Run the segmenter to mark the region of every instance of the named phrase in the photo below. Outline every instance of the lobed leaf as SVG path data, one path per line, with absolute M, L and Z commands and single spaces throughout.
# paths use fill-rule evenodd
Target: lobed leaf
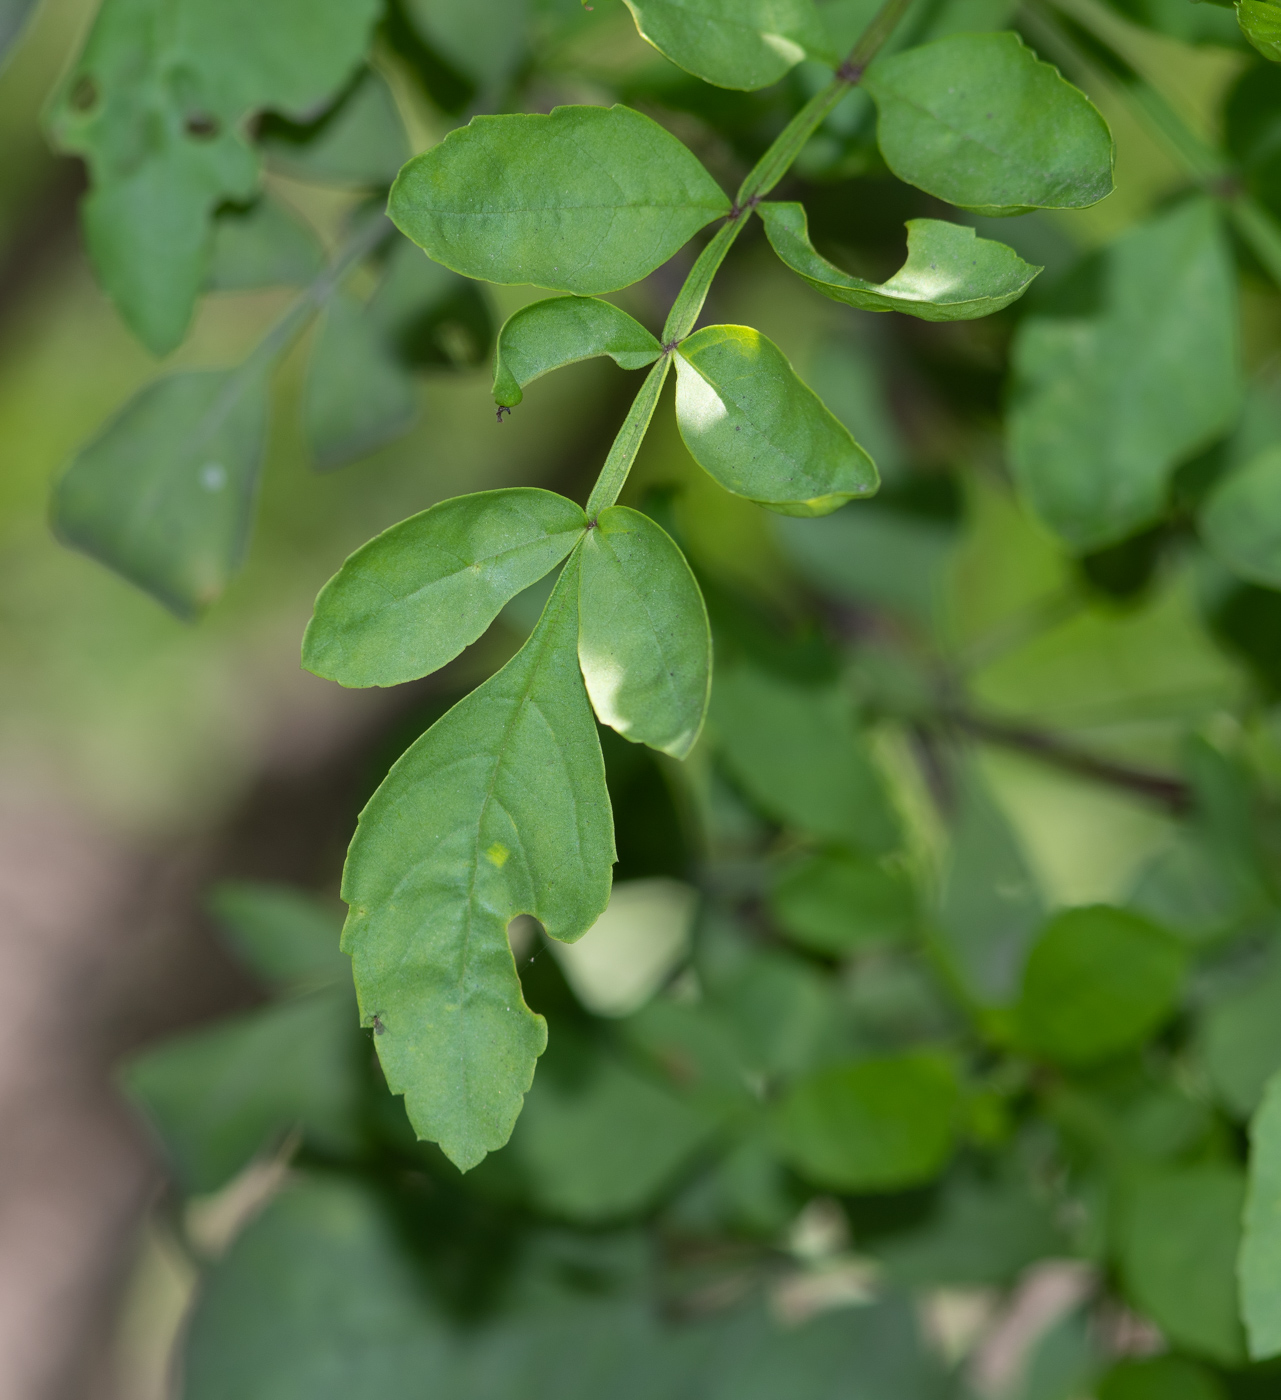
M 1272 1077 L 1250 1127 L 1250 1155 L 1241 1247 L 1238 1262 L 1242 1314 L 1252 1359 L 1260 1360 L 1281 1354 L 1281 1073 Z
M 908 258 L 903 267 L 882 285 L 848 275 L 815 252 L 809 240 L 806 211 L 799 203 L 766 203 L 759 207 L 769 241 L 781 260 L 816 290 L 836 301 L 868 311 L 899 311 L 931 322 L 973 319 L 994 313 L 1020 297 L 1042 269 L 1027 263 L 1003 243 L 978 238 L 973 228 L 930 219 L 908 220 Z
M 503 326 L 498 339 L 493 390 L 494 400 L 509 408 L 522 402 L 524 386 L 549 371 L 589 358 L 608 355 L 623 369 L 636 370 L 652 363 L 663 351 L 658 341 L 627 313 L 609 303 L 587 297 L 559 297 L 536 302 L 516 312 Z
M 399 523 L 357 550 L 321 591 L 303 641 L 303 666 L 313 673 L 351 687 L 396 685 L 436 671 L 482 635 L 508 601 L 552 570 L 572 549 L 587 528 L 587 518 L 575 502 L 538 488 L 508 488 L 453 498 Z
M 587 690 L 598 718 L 628 739 L 684 759 L 702 730 L 711 687 L 711 631 L 700 589 L 680 549 L 662 529 L 642 513 L 616 505 L 601 512 L 583 544 L 580 602 L 579 658 Z
M 799 378 L 782 352 L 759 332 L 743 326 L 709 326 L 683 340 L 675 353 L 678 376 L 676 404 L 680 434 L 694 459 L 727 490 L 785 515 L 824 516 L 850 500 L 870 495 L 879 483 L 874 463 L 849 432 Z
M 1199 519 L 1200 532 L 1211 552 L 1238 576 L 1274 589 L 1281 588 L 1281 448 L 1272 447 L 1255 457 L 1218 484 L 1202 508 Z
M 1193 199 L 1130 230 L 1067 277 L 1021 324 L 1013 346 L 1013 397 L 1007 426 L 1015 476 L 1036 513 L 1075 549 L 1088 550 L 1110 545 L 1157 519 L 1164 507 L 1167 484 L 1175 467 L 1231 425 L 1242 395 L 1236 277 L 1215 208 L 1207 200 Z
M 641 35 L 673 63 L 712 84 L 730 89 L 753 90 L 774 84 L 808 55 L 835 62 L 828 33 L 812 0 L 625 0 Z
M 268 398 L 265 373 L 242 369 L 230 371 L 196 371 L 171 375 L 148 384 L 77 454 L 53 490 L 53 525 L 60 538 L 133 582 L 184 619 L 192 617 L 220 596 L 242 559 L 247 544 L 267 426 Z
M 1038 208 L 1083 208 L 1096 203 L 1112 192 L 1113 141 L 1105 120 L 1084 94 L 1063 79 L 1054 67 L 1039 60 L 1014 32 L 1006 30 L 996 33 L 958 34 L 886 57 L 873 64 L 862 81 L 878 108 L 878 142 L 887 164 L 897 177 L 949 202 L 988 215 L 1012 215 Z
M 513 660 L 439 720 L 398 761 L 362 813 L 344 871 L 342 896 L 350 906 L 342 947 L 351 954 L 363 1025 L 375 1024 L 375 1043 L 390 1089 L 404 1098 L 418 1136 L 436 1142 L 463 1171 L 507 1141 L 547 1039 L 544 1021 L 524 1004 L 506 928 L 522 912 L 540 919 L 549 935 L 570 942 L 588 930 L 607 904 L 615 850 L 602 756 L 577 660 L 579 556 L 569 560 L 533 634 Z
M 657 123 L 630 108 L 563 106 L 548 115 L 516 114 L 477 117 L 405 166 L 392 188 L 388 212 L 399 228 L 437 261 L 466 276 L 502 284 L 524 284 L 589 295 L 621 289 L 647 275 L 679 250 L 700 228 L 730 211 L 730 201 L 694 155 Z

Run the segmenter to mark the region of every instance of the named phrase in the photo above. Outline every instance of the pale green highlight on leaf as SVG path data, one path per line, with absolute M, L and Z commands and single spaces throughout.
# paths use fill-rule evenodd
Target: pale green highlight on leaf
M 1281 7 L 1266 0 L 1239 0 L 1236 6 L 1237 17 L 1241 30 L 1252 46 L 1266 58 L 1273 62 L 1281 62 Z
M 682 553 L 668 535 L 646 516 L 626 507 L 614 506 L 602 511 L 582 547 L 579 657 L 587 690 L 599 719 L 627 738 L 684 759 L 702 730 L 711 683 L 711 633 L 701 591 Z
M 1042 269 L 1027 263 L 1003 243 L 979 238 L 971 227 L 920 218 L 908 221 L 908 254 L 906 264 L 884 284 L 874 284 L 843 272 L 816 252 L 809 241 L 806 212 L 799 203 L 764 203 L 759 209 L 770 242 L 778 256 L 813 288 L 833 300 L 868 311 L 899 311 L 931 322 L 973 319 L 996 312 L 1019 298 Z
M 1113 141 L 1106 123 L 1090 101 L 1010 32 L 956 35 L 882 59 L 872 65 L 863 82 L 878 107 L 878 140 L 887 164 L 899 178 L 951 203 L 988 215 L 1011 215 L 1037 208 L 1082 208 L 1096 203 L 1112 192 Z
M 1281 1355 L 1281 1073 L 1273 1076 L 1250 1128 L 1250 1156 L 1242 1238 L 1238 1267 L 1242 1312 L 1252 1359 L 1259 1360 Z
M 390 686 L 423 676 L 441 667 L 480 637 L 507 602 L 546 574 L 570 552 L 588 524 L 580 507 L 557 494 L 535 488 L 509 488 L 450 499 L 393 527 L 357 550 L 321 591 L 303 641 L 303 664 L 310 671 L 348 686 Z
M 524 387 L 545 373 L 571 363 L 608 354 L 622 369 L 635 370 L 652 363 L 663 352 L 658 341 L 627 313 L 609 303 L 587 297 L 561 297 L 540 301 L 519 310 L 505 323 L 498 338 L 493 393 L 496 403 L 513 407 L 522 401 Z
M 641 279 L 663 263 L 710 221 L 729 212 L 729 200 L 694 155 L 654 121 L 626 107 L 564 106 L 547 115 L 479 116 L 406 165 L 392 189 L 388 211 L 399 228 L 437 261 L 466 276 L 503 284 L 526 284 L 589 295 L 616 290 Z
M 75 457 L 53 492 L 53 524 L 62 541 L 88 554 L 142 588 L 181 617 L 191 618 L 220 596 L 241 562 L 247 543 L 267 425 L 267 384 L 264 374 L 243 370 L 185 372 L 147 384 Z
M 823 516 L 854 499 L 874 493 L 879 481 L 872 459 L 797 375 L 780 349 L 751 327 L 709 326 L 682 341 L 675 355 L 678 374 L 676 405 L 680 433 L 695 460 L 726 489 L 786 515 Z
M 828 34 L 812 0 L 625 0 L 641 35 L 673 63 L 712 84 L 730 89 L 753 90 L 774 84 L 807 55 L 835 61 Z
M 952 1061 L 935 1052 L 916 1052 L 899 1056 L 865 1060 L 820 1071 L 797 1085 L 779 1106 L 775 1116 L 775 1136 L 781 1150 L 797 1169 L 821 1186 L 850 1191 L 895 1190 L 924 1183 L 940 1172 L 951 1154 L 958 1117 L 959 1087 Z
M 344 873 L 343 896 L 350 908 L 342 945 L 351 954 L 363 1024 L 381 1024 L 375 1043 L 390 1089 L 403 1096 L 417 1135 L 435 1142 L 464 1171 L 507 1141 L 546 1041 L 546 1024 L 525 1005 L 507 936 L 508 923 L 522 912 L 540 920 L 550 936 L 570 941 L 584 934 L 607 905 L 615 850 L 603 762 L 577 659 L 579 561 L 575 554 L 566 566 L 534 633 L 510 663 L 446 714 L 401 757 L 361 815 Z M 499 865 L 487 855 L 496 845 L 511 853 Z
M 1199 521 L 1201 534 L 1214 556 L 1243 578 L 1271 588 L 1281 588 L 1281 447 L 1271 447 L 1220 482 L 1202 509 Z

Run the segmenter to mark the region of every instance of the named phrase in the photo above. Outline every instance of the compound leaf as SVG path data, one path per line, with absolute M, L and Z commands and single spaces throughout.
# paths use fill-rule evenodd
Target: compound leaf
M 418 1136 L 435 1141 L 463 1171 L 507 1141 L 547 1039 L 545 1021 L 525 1006 L 506 928 L 519 913 L 534 915 L 551 936 L 571 942 L 589 929 L 608 902 L 615 845 L 600 747 L 577 661 L 579 559 L 572 556 L 534 632 L 514 660 L 440 719 L 402 756 L 361 814 L 344 873 L 342 893 L 350 908 L 342 943 L 352 959 L 363 1024 L 375 1026 L 375 1043 L 391 1092 L 403 1095 Z
M 99 10 L 83 50 L 53 102 L 49 123 L 60 148 L 86 157 L 93 183 L 82 212 L 88 249 L 100 281 L 131 328 L 154 354 L 163 354 L 181 342 L 209 267 L 212 213 L 223 201 L 248 201 L 256 190 L 260 159 L 249 142 L 244 117 L 266 106 L 287 113 L 305 113 L 343 83 L 365 52 L 380 8 L 375 0 L 228 0 L 215 6 L 193 0 L 109 0 Z
M 324 251 L 311 228 L 275 199 L 265 195 L 245 210 L 231 208 L 220 212 L 216 220 L 210 270 L 204 287 L 211 291 L 234 291 L 286 285 L 304 285 L 318 275 L 324 263 Z
M 1003 243 L 977 237 L 974 229 L 937 220 L 917 219 L 908 221 L 908 254 L 906 264 L 884 284 L 875 284 L 845 273 L 817 253 L 809 240 L 806 211 L 799 203 L 764 203 L 759 208 L 769 241 L 781 260 L 816 290 L 834 300 L 868 311 L 899 311 L 931 322 L 973 319 L 996 312 L 1019 298 L 1042 269 L 1027 263 Z
M 618 104 L 612 108 L 564 105 L 547 114 L 479 116 L 406 165 L 392 188 L 388 212 L 399 228 L 437 261 L 468 277 L 504 284 L 524 284 L 589 295 L 620 289 L 642 278 L 666 261 L 702 227 L 730 210 L 729 200 L 694 155 L 652 119 Z
M 988 215 L 1012 215 L 1038 208 L 1082 208 L 1096 203 L 1112 192 L 1113 141 L 1106 122 L 1084 94 L 1063 79 L 1054 67 L 1040 61 L 1015 33 L 1007 30 L 994 33 L 958 34 L 887 57 L 872 65 L 863 82 L 878 107 L 878 141 L 886 162 L 897 177 L 951 203 Z
M 730 89 L 753 90 L 774 84 L 807 55 L 833 60 L 828 32 L 811 0 L 625 0 L 641 35 L 673 63 L 712 84 Z
M 645 515 L 626 507 L 615 506 L 602 510 L 583 545 L 580 605 L 579 658 L 588 694 L 599 719 L 633 742 L 641 742 L 680 759 L 686 757 L 701 731 L 711 686 L 711 635 L 707 612 L 699 587 L 680 549 L 665 532 Z
M 680 434 L 694 459 L 727 490 L 786 515 L 824 516 L 849 501 L 872 494 L 879 483 L 874 463 L 843 425 L 802 381 L 778 347 L 754 329 L 722 324 L 701 329 L 680 343 L 675 355 L 678 374 L 676 405 Z
M 577 504 L 546 490 L 521 486 L 453 498 L 399 523 L 357 550 L 320 592 L 303 643 L 303 665 L 314 673 L 347 686 L 390 686 L 425 675 L 444 665 L 482 634 L 509 600 L 545 575 L 570 552 L 588 524 Z
M 1021 324 L 1013 346 L 1014 390 L 1009 420 L 1010 450 L 1017 479 L 1038 515 L 1075 549 L 1096 549 L 1118 541 L 1160 516 L 1172 470 L 1232 424 L 1242 396 L 1236 278 L 1215 209 L 1197 198 L 1132 229 L 1072 273 Z
M 1218 485 L 1202 509 L 1199 520 L 1201 534 L 1212 553 L 1239 576 L 1274 589 L 1281 588 L 1281 447 L 1272 447 L 1248 462 Z
M 898 1056 L 870 1059 L 825 1069 L 800 1082 L 780 1104 L 774 1124 L 780 1150 L 802 1172 L 817 1183 L 840 1190 L 865 1191 L 895 1190 L 927 1182 L 943 1168 L 952 1150 L 958 1115 L 959 1089 L 955 1070 L 949 1059 L 932 1052 L 915 1052 Z
M 265 374 L 255 368 L 186 372 L 156 380 L 141 390 L 73 460 L 53 492 L 53 524 L 60 538 L 135 583 L 183 618 L 190 618 L 219 597 L 242 560 L 247 543 L 267 426 L 268 398 Z
M 1238 1264 L 1242 1311 L 1251 1355 L 1255 1360 L 1281 1355 L 1281 1073 L 1272 1078 L 1250 1128 L 1251 1147 L 1241 1249 Z
M 493 391 L 496 403 L 510 407 L 521 403 L 525 386 L 547 372 L 594 356 L 609 355 L 622 369 L 635 370 L 654 362 L 663 351 L 658 341 L 627 313 L 607 302 L 585 297 L 559 297 L 536 302 L 516 312 L 503 326 L 498 339 Z
M 1171 934 L 1135 914 L 1105 905 L 1068 909 L 1052 919 L 1029 952 L 1017 1012 L 1023 1040 L 1048 1058 L 1069 1065 L 1093 1064 L 1141 1044 L 1173 1012 L 1186 970 L 1186 952 Z

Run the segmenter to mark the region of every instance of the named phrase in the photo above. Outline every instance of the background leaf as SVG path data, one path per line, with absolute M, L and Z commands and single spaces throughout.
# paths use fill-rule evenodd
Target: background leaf
M 1005 307 L 1022 295 L 1040 270 L 999 242 L 978 238 L 972 228 L 931 219 L 908 220 L 908 252 L 906 264 L 886 282 L 878 285 L 843 272 L 816 252 L 809 240 L 806 212 L 801 204 L 767 202 L 758 207 L 770 242 L 778 256 L 813 288 L 833 300 L 871 312 L 897 311 L 931 321 L 965 320 L 985 316 Z
M 1239 1266 L 1242 1312 L 1249 1341 L 1250 1356 L 1258 1360 L 1281 1354 L 1281 1075 L 1273 1077 L 1250 1127 L 1251 1152 Z
M 684 759 L 702 730 L 711 686 L 712 653 L 709 620 L 699 587 L 680 549 L 662 529 L 638 511 L 616 506 L 602 510 L 583 543 L 580 603 L 579 658 L 588 694 L 599 719 L 627 738 Z
M 729 211 L 729 200 L 691 152 L 655 122 L 628 107 L 565 106 L 547 115 L 479 116 L 406 165 L 393 187 L 388 212 L 397 226 L 435 260 L 464 275 L 501 284 L 526 284 L 589 295 L 625 288 L 661 265 L 706 224 Z
M 1113 142 L 1106 123 L 1086 97 L 1028 49 L 1015 33 L 1007 31 L 989 34 L 958 34 L 875 61 L 863 81 L 878 107 L 878 141 L 888 166 L 899 178 L 949 202 L 987 215 L 1011 215 L 1037 208 L 1081 208 L 1097 203 L 1112 191 Z
M 911 882 L 903 872 L 837 849 L 805 856 L 786 867 L 770 891 L 770 909 L 776 921 L 795 942 L 812 951 L 831 956 L 841 956 L 872 945 L 905 941 L 916 929 L 918 916 Z
M 190 618 L 221 595 L 243 558 L 248 541 L 267 426 L 268 398 L 265 373 L 255 366 L 228 371 L 195 371 L 168 376 L 148 384 L 77 454 L 53 491 L 53 522 L 60 537 L 144 589 L 181 617 Z
M 347 980 L 351 968 L 339 949 L 342 919 L 335 907 L 289 886 L 255 881 L 221 881 L 214 889 L 208 902 L 209 911 L 220 925 L 225 940 L 240 959 L 255 975 L 276 989 L 309 989 Z
M 872 494 L 878 484 L 875 465 L 846 429 L 798 377 L 781 351 L 758 331 L 742 326 L 708 326 L 682 341 L 675 354 L 678 377 L 676 403 L 680 433 L 693 458 L 727 490 L 787 515 L 824 516 L 852 499 Z
M 204 289 L 211 291 L 237 291 L 264 287 L 305 285 L 319 274 L 324 264 L 324 251 L 314 232 L 281 202 L 265 194 L 246 209 L 228 208 L 219 211 L 215 224 L 210 267 Z
M 1272 447 L 1227 476 L 1214 490 L 1203 507 L 1199 519 L 1200 533 L 1213 554 L 1242 578 L 1273 588 L 1281 588 L 1281 447 Z
M 409 1116 L 420 1136 L 437 1142 L 463 1171 L 506 1142 L 546 1040 L 545 1022 L 525 1006 L 505 930 L 518 913 L 532 914 L 551 936 L 572 941 L 587 930 L 607 904 L 615 850 L 600 749 L 577 662 L 578 557 L 566 567 L 538 626 L 516 658 L 440 720 L 402 756 L 361 815 L 344 872 L 343 897 L 351 907 L 342 945 L 351 954 L 364 1025 L 380 1019 L 375 1041 L 391 1092 L 405 1094 Z
M 1201 1044 L 1205 1065 L 1219 1100 L 1238 1118 L 1246 1119 L 1257 1109 L 1268 1081 L 1281 1066 L 1281 1018 L 1276 1011 L 1281 1002 L 1281 961 L 1274 957 L 1262 966 L 1253 966 L 1245 984 L 1213 1000 L 1204 1013 L 1201 1029 Z
M 572 550 L 588 524 L 580 506 L 549 491 L 517 487 L 452 498 L 389 529 L 356 551 L 322 590 L 303 641 L 303 664 L 308 670 L 348 686 L 395 685 L 439 669 L 483 633 L 509 600 L 544 576 Z

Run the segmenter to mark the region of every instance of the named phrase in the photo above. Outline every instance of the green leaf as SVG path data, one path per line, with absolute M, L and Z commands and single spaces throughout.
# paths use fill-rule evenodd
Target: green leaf
M 1170 1171 L 1132 1184 L 1120 1210 L 1119 1245 L 1121 1271 L 1130 1300 L 1159 1326 L 1173 1345 L 1231 1367 L 1244 1360 L 1244 1345 L 1237 1305 L 1236 1263 L 1245 1190 L 1244 1175 L 1236 1166 L 1209 1164 Z
M 841 1010 L 832 981 L 802 959 L 776 952 L 754 953 L 736 973 L 716 985 L 714 1000 L 715 1010 L 734 1035 L 742 1068 L 757 1082 L 795 1078 L 843 1056 Z
M 816 953 L 839 957 L 870 945 L 900 942 L 910 937 L 916 927 L 917 915 L 913 886 L 904 873 L 835 849 L 803 857 L 786 867 L 770 891 L 770 909 L 776 921 L 795 942 Z
M 7 56 L 9 51 L 22 36 L 26 23 L 34 8 L 35 0 L 0 0 L 0 64 Z
M 53 101 L 48 123 L 59 148 L 86 157 L 92 188 L 82 208 L 89 253 L 101 283 L 133 331 L 157 355 L 181 342 L 209 267 L 212 214 L 221 203 L 249 201 L 258 185 L 259 157 L 250 144 L 245 117 L 265 107 L 300 114 L 322 102 L 347 79 L 366 50 L 380 8 L 376 0 L 282 0 L 267 6 L 252 0 L 228 0 L 215 6 L 192 0 L 109 0 L 100 7 L 83 49 Z
M 651 1204 L 717 1131 L 717 1121 L 696 1111 L 655 1082 L 607 1055 L 595 1058 L 584 1074 L 581 1063 L 575 1076 L 557 1077 L 546 1064 L 534 1083 L 512 1140 L 512 1150 L 530 1181 L 536 1205 L 550 1214 L 585 1224 L 596 1224 L 636 1213 Z
M 268 984 L 280 988 L 312 988 L 348 979 L 350 965 L 339 949 L 342 919 L 336 907 L 317 897 L 285 885 L 239 880 L 219 882 L 208 900 L 208 910 L 222 928 L 226 939 L 241 961 Z
M 324 265 L 324 251 L 311 228 L 275 199 L 265 195 L 246 209 L 224 209 L 216 219 L 211 264 L 205 287 L 208 291 L 234 291 L 286 285 L 302 286 L 317 276 Z
M 878 141 L 887 164 L 897 177 L 949 202 L 988 215 L 1013 215 L 1039 208 L 1083 208 L 1096 203 L 1112 192 L 1113 139 L 1105 121 L 1086 97 L 1026 47 L 1016 34 L 1008 30 L 996 33 L 960 34 L 883 58 L 871 66 L 862 83 L 878 105 Z
M 404 238 L 397 238 L 388 256 L 384 272 L 367 305 L 367 313 L 389 350 L 405 365 L 422 368 L 478 366 L 486 360 L 494 339 L 493 319 L 487 299 L 479 287 L 427 258 L 417 247 Z
M 493 393 L 496 402 L 508 407 L 520 404 L 525 386 L 547 372 L 594 356 L 609 355 L 622 369 L 635 370 L 650 364 L 663 352 L 660 343 L 634 319 L 612 304 L 591 298 L 561 297 L 536 302 L 517 311 L 503 326 L 498 341 Z
M 1200 512 L 1199 530 L 1211 552 L 1224 564 L 1244 579 L 1275 589 L 1281 588 L 1281 447 L 1270 448 L 1232 473 L 1216 487 Z
M 1248 1118 L 1259 1105 L 1268 1082 L 1281 1065 L 1281 960 L 1275 958 L 1270 966 L 1256 970 L 1246 985 L 1212 1002 L 1204 1014 L 1201 1030 L 1201 1046 L 1206 1069 L 1220 1102 L 1241 1119 Z
M 434 0 L 407 0 L 406 11 L 411 23 L 433 49 L 449 62 L 484 87 L 500 83 L 509 76 L 524 51 L 528 0 L 467 0 L 463 3 Z
M 1262 1102 L 1250 1125 L 1250 1155 L 1241 1249 L 1238 1264 L 1242 1310 L 1251 1357 L 1257 1360 L 1281 1355 L 1281 1074 L 1271 1078 Z
M 710 714 L 718 748 L 736 779 L 765 811 L 803 831 L 874 854 L 892 851 L 899 839 L 898 821 L 854 724 L 852 705 L 838 687 L 801 686 L 754 667 L 740 664 L 716 667 Z
M 1188 1358 L 1172 1355 L 1163 1355 L 1119 1362 L 1103 1377 L 1097 1388 L 1098 1400 L 1227 1400 L 1226 1392 L 1214 1374 Z
M 641 35 L 673 63 L 712 84 L 730 89 L 753 90 L 772 85 L 808 55 L 836 62 L 826 28 L 811 0 L 625 0 Z
M 1027 1045 L 1052 1060 L 1069 1065 L 1091 1065 L 1138 1046 L 1172 1014 L 1182 987 L 1187 962 L 1184 949 L 1169 933 L 1133 913 L 1102 905 L 1065 910 L 1050 921 L 1028 955 L 1017 1012 L 1021 1035 Z
M 270 113 L 264 122 L 259 143 L 270 168 L 293 178 L 326 185 L 341 185 L 363 190 L 387 189 L 412 152 L 394 97 L 385 80 L 375 70 L 367 69 L 358 83 L 342 96 L 338 104 L 311 122 L 292 123 Z
M 805 208 L 799 203 L 766 203 L 759 207 L 769 241 L 781 260 L 816 290 L 835 301 L 873 312 L 898 311 L 929 321 L 949 321 L 979 318 L 996 312 L 1020 297 L 1042 269 L 1027 263 L 1003 243 L 978 238 L 973 228 L 935 220 L 917 219 L 908 221 L 908 258 L 903 267 L 882 285 L 848 275 L 818 254 L 810 243 Z
M 686 757 L 701 732 L 711 687 L 711 634 L 706 608 L 697 582 L 677 544 L 647 516 L 626 507 L 615 506 L 602 510 L 583 544 L 580 605 L 579 658 L 588 694 L 599 719 L 633 742 L 640 742 L 678 758 Z
M 357 1150 L 362 1048 L 350 988 L 345 986 L 282 1003 L 167 1042 L 127 1063 L 123 1077 L 127 1093 L 144 1111 L 162 1141 L 179 1180 L 188 1192 L 203 1193 L 218 1189 L 256 1155 L 299 1125 L 311 1143 L 323 1151 L 343 1154 Z
M 502 284 L 525 284 L 588 295 L 616 290 L 636 282 L 666 261 L 706 224 L 730 211 L 729 200 L 693 154 L 654 121 L 618 104 L 611 108 L 565 105 L 546 115 L 479 116 L 406 165 L 392 188 L 388 212 L 399 228 L 437 261 L 466 276 Z
M 768 339 L 747 326 L 709 326 L 682 341 L 675 354 L 678 376 L 676 403 L 680 433 L 693 458 L 727 490 L 787 515 L 824 516 L 852 499 L 871 495 L 879 483 L 874 463 L 849 432 L 798 377 L 783 353 Z
M 941 1171 L 952 1151 L 959 1105 L 959 1090 L 955 1070 L 949 1059 L 930 1051 L 865 1060 L 824 1070 L 799 1083 L 780 1104 L 774 1121 L 779 1148 L 796 1168 L 818 1184 L 840 1190 L 865 1192 L 902 1189 L 927 1182 Z
M 519 913 L 539 918 L 550 936 L 571 942 L 589 929 L 607 904 L 615 851 L 603 762 L 576 655 L 579 560 L 575 554 L 566 566 L 535 631 L 517 656 L 428 730 L 399 760 L 361 815 L 344 872 L 343 898 L 351 905 L 342 945 L 351 954 L 364 1023 L 383 1027 L 374 1039 L 390 1089 L 404 1097 L 418 1136 L 436 1141 L 463 1171 L 507 1141 L 546 1040 L 545 1022 L 524 1004 L 506 929 Z
M 1236 7 L 1238 20 L 1242 32 L 1253 47 L 1266 58 L 1273 62 L 1281 62 L 1281 7 L 1266 0 L 1240 0 Z
M 53 525 L 62 541 L 90 555 L 143 589 L 181 617 L 190 619 L 220 596 L 243 559 L 248 541 L 267 426 L 268 398 L 265 375 L 247 366 L 238 370 L 184 372 L 157 380 L 146 386 L 77 454 L 53 490 Z
M 302 418 L 305 437 L 317 470 L 330 470 L 365 456 L 406 433 L 417 418 L 418 407 L 415 381 L 389 349 L 362 303 L 343 291 L 335 291 L 329 298 L 312 341 L 303 396 Z
M 404 1396 L 423 1390 L 425 1376 L 437 1394 L 462 1395 L 453 1383 L 454 1337 L 425 1297 L 420 1275 L 384 1205 L 369 1189 L 337 1176 L 315 1174 L 293 1179 L 247 1226 L 201 1281 L 185 1347 L 183 1393 L 187 1400 L 281 1400 L 289 1395 L 314 1400 L 345 1400 L 364 1395 Z
M 303 642 L 303 666 L 314 673 L 347 686 L 389 686 L 415 679 L 440 668 L 483 634 L 505 604 L 564 560 L 588 524 L 580 507 L 561 496 L 536 488 L 508 488 L 453 498 L 396 525 L 357 550 L 319 593 Z
M 1161 515 L 1172 470 L 1230 426 L 1241 404 L 1241 379 L 1236 277 L 1216 212 L 1209 202 L 1197 198 L 1132 229 L 1078 268 L 1021 325 L 1013 346 L 1014 389 L 1009 424 L 1009 445 L 1017 480 L 1037 514 L 1076 550 L 1096 549 L 1118 541 Z

